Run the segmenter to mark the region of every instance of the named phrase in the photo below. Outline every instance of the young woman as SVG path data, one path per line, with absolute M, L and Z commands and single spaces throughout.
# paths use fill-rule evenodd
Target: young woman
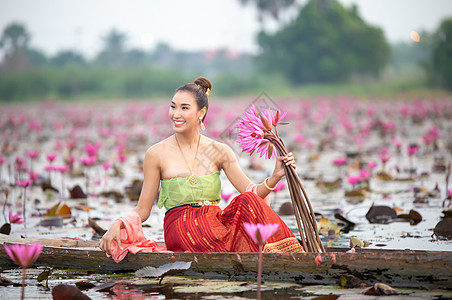
M 204 136 L 200 132 L 199 127 L 203 128 L 209 102 L 208 96 L 213 84 L 207 79 L 199 76 L 194 82 L 179 87 L 172 98 L 169 110 L 169 118 L 174 131 L 173 135 L 150 147 L 146 152 L 144 162 L 144 181 L 138 204 L 134 210 L 143 223 L 149 216 L 160 185 L 158 208 L 166 207 L 167 211 L 164 220 L 164 231 L 165 243 L 168 250 L 178 252 L 258 252 L 258 247 L 246 233 L 243 223 L 278 223 L 279 227 L 276 233 L 269 239 L 264 247 L 264 252 L 303 252 L 301 245 L 287 226 L 270 207 L 268 195 L 285 174 L 283 164 L 296 166 L 291 152 L 286 157 L 278 157 L 272 175 L 260 184 L 253 184 L 241 169 L 235 155 L 229 146 Z M 220 170 L 224 172 L 231 183 L 241 194 L 234 198 L 223 211 L 219 207 L 221 184 L 219 176 Z M 111 242 L 116 241 L 120 247 L 120 229 L 125 226 L 118 218 L 99 242 L 100 249 L 111 255 Z

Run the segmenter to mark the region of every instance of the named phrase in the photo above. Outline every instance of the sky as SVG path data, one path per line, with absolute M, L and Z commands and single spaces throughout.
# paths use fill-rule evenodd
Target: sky
M 257 51 L 256 36 L 261 29 L 254 6 L 242 6 L 239 0 L 169 0 L 165 1 L 137 0 L 0 0 L 0 31 L 13 22 L 19 22 L 25 25 L 32 37 L 31 46 L 45 52 L 48 55 L 54 55 L 60 50 L 75 49 L 89 57 L 93 56 L 102 48 L 102 37 L 113 28 L 127 35 L 127 47 L 132 48 L 140 48 L 144 50 L 152 50 L 158 42 L 168 43 L 173 49 L 190 51 L 197 50 L 223 48 L 252 53 Z M 410 30 L 425 30 L 432 32 L 438 27 L 442 19 L 452 16 L 452 0 L 338 0 L 347 7 L 356 3 L 360 13 L 366 22 L 381 27 L 390 42 L 403 41 L 410 41 Z M 270 21 L 266 23 L 264 28 L 268 31 L 278 30 L 278 23 Z M 284 20 L 290 20 L 291 14 L 284 14 Z M 297 3 L 304 4 L 307 0 L 299 0 Z

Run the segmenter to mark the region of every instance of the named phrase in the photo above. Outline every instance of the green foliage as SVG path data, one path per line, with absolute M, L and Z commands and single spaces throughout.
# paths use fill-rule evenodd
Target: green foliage
M 335 0 L 327 0 L 317 1 L 311 0 L 303 7 L 295 21 L 273 34 L 259 33 L 258 40 L 262 52 L 258 59 L 259 65 L 265 70 L 282 73 L 292 82 L 298 84 L 313 82 L 321 83 L 336 82 L 347 82 L 352 74 L 362 74 L 369 73 L 377 77 L 390 58 L 390 49 L 381 29 L 367 24 L 359 17 L 355 6 L 348 10 Z
M 443 21 L 434 36 L 431 60 L 426 63 L 426 67 L 427 73 L 432 83 L 436 85 L 452 91 L 452 17 Z
M 0 72 L 0 101 L 11 101 L 29 99 L 43 99 L 47 97 L 54 97 L 65 99 L 87 97 L 112 98 L 126 98 L 171 95 L 177 86 L 193 80 L 194 77 L 169 69 L 163 70 L 149 67 L 137 69 L 122 69 L 88 68 L 72 64 L 60 69 L 50 68 L 32 69 L 18 73 Z

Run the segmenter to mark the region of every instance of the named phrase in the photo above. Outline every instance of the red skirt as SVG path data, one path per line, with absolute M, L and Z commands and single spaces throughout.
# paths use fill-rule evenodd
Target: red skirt
M 164 236 L 167 249 L 176 252 L 258 252 L 258 245 L 249 237 L 242 223 L 279 224 L 279 228 L 273 236 L 269 239 L 264 247 L 264 252 L 304 252 L 302 247 L 291 231 L 280 217 L 266 204 L 262 198 L 251 192 L 247 192 L 236 196 L 224 210 L 215 205 L 198 207 L 186 206 L 175 207 L 167 212 L 164 221 Z

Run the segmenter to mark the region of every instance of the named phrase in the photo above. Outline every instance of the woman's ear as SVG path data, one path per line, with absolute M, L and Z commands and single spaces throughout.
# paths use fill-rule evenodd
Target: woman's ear
M 199 118 L 203 119 L 206 114 L 207 110 L 207 109 L 208 108 L 204 107 L 200 110 L 199 110 L 198 114 L 198 118 Z

